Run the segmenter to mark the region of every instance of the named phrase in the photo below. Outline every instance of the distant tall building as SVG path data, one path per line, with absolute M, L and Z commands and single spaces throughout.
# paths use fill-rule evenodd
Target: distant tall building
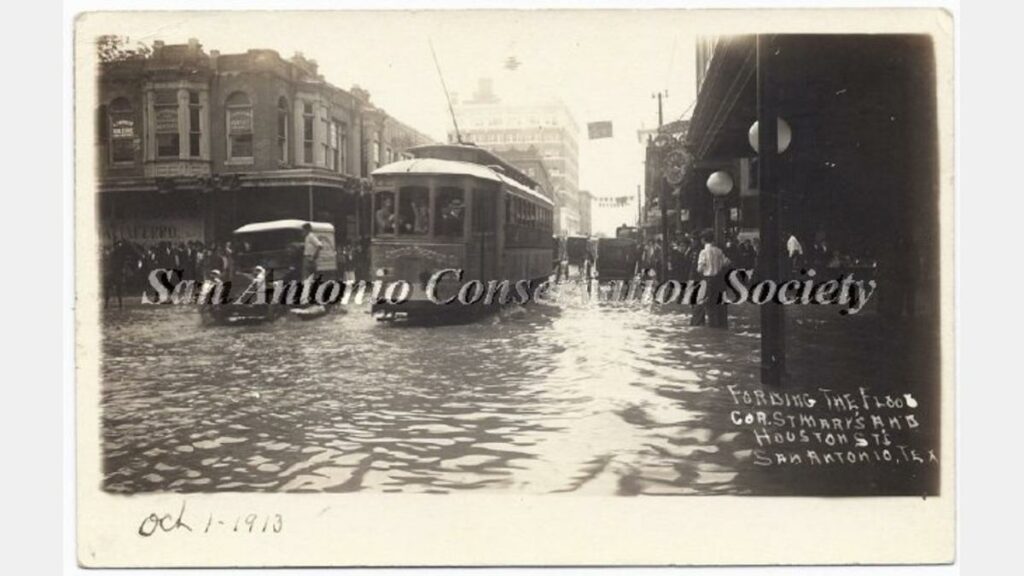
M 524 149 L 504 149 L 499 156 L 517 168 L 529 177 L 537 182 L 548 196 L 553 199 L 554 187 L 547 169 L 546 163 L 539 150 L 534 146 L 530 146 Z
M 550 180 L 556 209 L 555 234 L 579 234 L 581 225 L 578 182 L 578 126 L 567 107 L 559 101 L 527 103 L 503 103 L 495 93 L 491 79 L 481 79 L 472 99 L 456 103 L 454 107 L 463 142 L 472 143 L 497 154 L 525 172 L 531 167 L 532 159 L 538 154 Z M 457 140 L 453 130 L 448 136 L 451 143 Z M 529 154 L 531 148 L 535 149 L 535 154 Z
M 580 215 L 579 234 L 587 236 L 592 235 L 593 229 L 591 211 L 593 195 L 588 191 L 582 189 L 579 193 L 578 211 Z

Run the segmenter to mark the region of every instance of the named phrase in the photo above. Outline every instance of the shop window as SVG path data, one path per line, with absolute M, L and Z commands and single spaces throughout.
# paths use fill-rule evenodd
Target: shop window
M 253 120 L 251 100 L 244 92 L 236 92 L 230 95 L 226 103 L 228 130 L 228 159 L 245 160 L 253 158 Z

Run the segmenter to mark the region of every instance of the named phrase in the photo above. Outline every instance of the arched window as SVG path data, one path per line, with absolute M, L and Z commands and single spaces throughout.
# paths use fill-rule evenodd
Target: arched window
M 125 98 L 117 98 L 107 106 L 109 127 L 108 132 L 109 139 L 110 161 L 115 164 L 124 163 L 133 163 L 135 159 L 135 137 L 136 137 L 134 112 L 131 102 Z
M 282 97 L 278 99 L 277 112 L 277 141 L 278 159 L 280 163 L 285 164 L 288 160 L 288 119 L 289 115 L 288 102 L 286 98 Z
M 253 125 L 252 106 L 248 95 L 242 92 L 234 92 L 226 100 L 228 132 L 228 159 L 251 159 L 253 155 Z

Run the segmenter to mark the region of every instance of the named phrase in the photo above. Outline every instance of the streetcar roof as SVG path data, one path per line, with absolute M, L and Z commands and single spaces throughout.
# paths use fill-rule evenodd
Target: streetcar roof
M 428 158 L 416 158 L 403 160 L 386 165 L 372 172 L 372 176 L 388 176 L 408 174 L 417 175 L 444 175 L 467 176 L 502 183 L 524 194 L 549 205 L 553 205 L 552 201 L 541 193 L 524 185 L 509 177 L 484 165 L 466 162 Z
M 328 223 L 307 221 L 298 219 L 284 219 L 280 220 L 252 223 L 242 226 L 234 231 L 235 234 L 240 234 L 262 232 L 278 230 L 302 230 L 305 224 L 309 223 L 314 231 L 321 232 L 334 232 L 334 226 Z

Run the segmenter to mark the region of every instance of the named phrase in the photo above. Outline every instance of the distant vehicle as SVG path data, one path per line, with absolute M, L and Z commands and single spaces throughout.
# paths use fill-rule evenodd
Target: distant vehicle
M 616 238 L 623 239 L 629 239 L 639 241 L 640 236 L 638 227 L 622 225 L 616 229 Z
M 600 238 L 597 242 L 597 255 L 596 268 L 598 277 L 601 281 L 610 280 L 628 280 L 634 277 L 639 256 L 639 245 L 637 241 L 629 238 Z
M 589 238 L 580 236 L 571 236 L 566 239 L 568 263 L 574 266 L 581 266 L 588 257 Z
M 371 272 L 385 284 L 402 280 L 412 286 L 408 299 L 401 303 L 376 302 L 371 309 L 378 320 L 423 323 L 442 323 L 467 320 L 498 306 L 452 304 L 442 306 L 429 300 L 425 287 L 433 274 L 450 268 L 465 271 L 461 280 L 447 273 L 438 284 L 434 297 L 442 301 L 454 296 L 462 285 L 471 281 L 510 281 L 547 279 L 551 272 L 552 257 L 553 202 L 535 181 L 494 154 L 475 146 L 455 144 L 418 146 L 407 150 L 415 157 L 386 165 L 372 172 L 373 192 L 371 215 L 373 234 L 370 251 Z
M 220 280 L 230 283 L 230 291 L 225 295 L 224 302 L 214 305 L 205 305 L 201 309 L 204 319 L 222 323 L 230 323 L 272 320 L 286 311 L 287 307 L 270 302 L 259 304 L 235 303 L 261 275 L 268 284 L 280 280 L 287 282 L 301 282 L 304 236 L 303 227 L 308 221 L 293 219 L 246 224 L 234 231 L 232 239 L 233 252 L 227 270 L 220 271 Z M 317 275 L 323 280 L 337 279 L 338 275 L 335 229 L 330 223 L 310 222 L 312 231 L 323 244 L 317 258 Z

